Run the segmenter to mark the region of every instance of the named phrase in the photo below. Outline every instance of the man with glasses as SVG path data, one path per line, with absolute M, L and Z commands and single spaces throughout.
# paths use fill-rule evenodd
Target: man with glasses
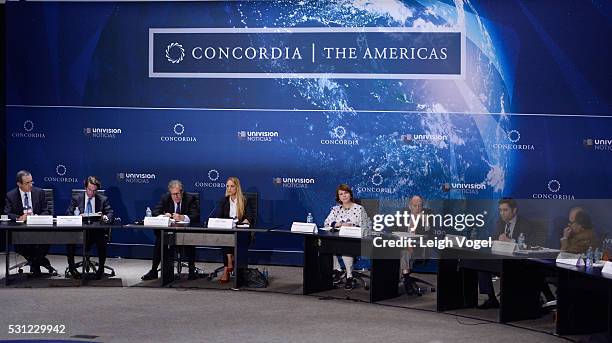
M 50 215 L 44 193 L 43 189 L 37 187 L 33 187 L 33 179 L 31 173 L 25 170 L 21 170 L 16 175 L 17 188 L 13 189 L 6 194 L 4 213 L 13 221 L 27 221 L 27 217 L 31 215 Z M 30 268 L 30 272 L 35 276 L 41 275 L 40 265 L 44 267 L 51 273 L 55 273 L 55 269 L 51 265 L 49 260 L 45 257 L 48 252 L 49 246 L 45 244 L 21 244 L 15 246 L 16 252 L 22 255 L 28 261 Z
M 197 198 L 184 192 L 182 181 L 176 180 L 171 180 L 168 185 L 168 192 L 163 195 L 153 211 L 153 216 L 166 216 L 178 222 L 182 222 L 186 224 L 193 223 L 193 225 L 198 225 L 200 220 L 200 210 Z M 142 280 L 152 280 L 158 278 L 158 267 L 161 261 L 161 239 L 159 230 L 155 230 L 156 238 L 151 270 L 146 275 L 142 276 Z M 189 280 L 196 279 L 195 268 L 195 246 L 185 246 L 183 248 L 188 259 L 189 268 Z
M 66 211 L 67 215 L 72 215 L 78 207 L 80 215 L 85 215 L 100 214 L 103 222 L 109 222 L 113 220 L 113 211 L 107 197 L 97 192 L 101 187 L 101 182 L 94 176 L 90 176 L 84 181 L 85 191 L 73 196 L 69 207 Z M 92 230 L 87 233 L 86 246 L 84 249 L 88 249 L 91 245 L 95 244 L 98 252 L 98 260 L 99 266 L 94 277 L 96 279 L 101 279 L 104 274 L 104 267 L 107 254 L 106 230 Z M 67 246 L 67 256 L 69 269 L 69 273 L 75 278 L 80 278 L 80 274 L 76 268 L 74 259 L 76 247 L 73 243 Z

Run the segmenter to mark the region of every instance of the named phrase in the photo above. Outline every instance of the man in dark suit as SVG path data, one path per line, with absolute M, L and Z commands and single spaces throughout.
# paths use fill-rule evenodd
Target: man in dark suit
M 28 215 L 50 215 L 45 197 L 44 192 L 41 188 L 33 187 L 33 179 L 31 173 L 25 170 L 22 170 L 17 173 L 16 178 L 17 188 L 13 189 L 6 194 L 4 214 L 8 215 L 11 220 L 26 221 Z M 23 244 L 15 246 L 16 252 L 22 255 L 29 262 L 30 268 L 30 272 L 36 276 L 41 275 L 40 266 L 47 268 L 52 273 L 56 271 L 51 265 L 49 260 L 45 257 L 49 249 L 49 245 L 37 244 Z
M 433 236 L 433 232 L 432 223 L 428 220 L 427 215 L 432 214 L 433 210 L 423 207 L 423 199 L 420 195 L 415 195 L 410 198 L 408 205 L 408 210 L 410 217 L 409 225 L 408 225 L 407 230 L 418 235 L 423 235 L 428 238 Z M 422 249 L 409 247 L 401 251 L 400 263 L 403 283 L 407 294 L 413 293 L 415 285 L 413 279 L 410 275 L 415 257 L 417 254 L 421 255 L 425 251 Z
M 496 225 L 495 232 L 491 237 L 495 240 L 509 242 L 517 240 L 521 232 L 525 237 L 525 243 L 528 245 L 535 245 L 537 239 L 533 224 L 528 220 L 518 215 L 518 211 L 517 202 L 513 199 L 505 198 L 498 201 L 498 207 L 500 218 Z M 480 293 L 488 295 L 488 299 L 482 304 L 477 307 L 483 309 L 495 308 L 499 307 L 499 303 L 496 297 L 492 281 L 492 273 L 488 272 L 479 272 L 478 276 Z
M 184 192 L 183 185 L 180 180 L 171 180 L 168 185 L 168 192 L 163 195 L 153 211 L 153 216 L 166 216 L 178 221 L 189 223 L 193 225 L 198 225 L 200 221 L 200 206 L 197 198 Z M 157 269 L 161 261 L 161 246 L 160 233 L 156 230 L 155 232 L 156 238 L 151 270 L 141 278 L 145 280 L 157 279 L 158 275 Z M 195 269 L 195 246 L 185 246 L 183 248 L 188 259 L 189 267 L 189 279 L 192 280 L 196 278 Z
M 114 219 L 113 212 L 107 197 L 96 192 L 101 188 L 101 182 L 94 176 L 90 176 L 84 181 L 85 190 L 73 196 L 69 207 L 66 212 L 67 215 L 72 215 L 77 207 L 81 215 L 99 213 L 103 222 L 110 222 Z M 88 249 L 91 245 L 95 244 L 98 252 L 99 262 L 99 266 L 94 277 L 96 279 L 100 279 L 104 274 L 104 267 L 107 254 L 106 230 L 92 230 L 87 233 L 86 246 L 84 249 Z M 79 278 L 80 274 L 76 268 L 74 258 L 76 245 L 72 244 L 67 246 L 67 255 L 69 270 L 70 274 L 75 278 Z

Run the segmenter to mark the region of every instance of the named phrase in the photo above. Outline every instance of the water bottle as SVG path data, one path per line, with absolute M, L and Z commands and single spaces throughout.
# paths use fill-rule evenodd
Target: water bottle
M 79 216 L 80 214 L 80 210 L 78 206 L 76 206 L 73 213 L 75 217 L 76 216 Z
M 312 213 L 309 212 L 307 216 L 306 221 L 308 223 L 314 223 L 314 219 Z
M 596 262 L 596 263 L 602 260 L 603 255 L 602 251 L 598 248 L 596 248 L 594 254 L 594 262 Z
M 593 251 L 592 247 L 589 247 L 586 253 L 586 268 L 592 268 L 593 264 Z
M 264 267 L 263 270 L 262 274 L 265 280 L 268 281 L 269 273 L 267 267 Z
M 150 208 L 148 207 L 147 206 L 145 216 L 148 217 L 152 217 L 152 212 Z
M 517 242 L 519 249 L 523 249 L 526 248 L 525 242 L 525 238 L 524 233 L 521 232 L 517 240 Z

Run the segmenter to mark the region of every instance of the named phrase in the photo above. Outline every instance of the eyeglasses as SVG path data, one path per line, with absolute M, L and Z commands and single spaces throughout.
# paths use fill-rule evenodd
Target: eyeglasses
M 24 182 L 20 182 L 21 184 L 26 185 L 30 184 L 34 184 L 34 182 L 32 181 L 28 181 Z
M 178 196 L 182 195 L 182 192 L 178 192 L 180 193 L 171 193 L 172 196 Z

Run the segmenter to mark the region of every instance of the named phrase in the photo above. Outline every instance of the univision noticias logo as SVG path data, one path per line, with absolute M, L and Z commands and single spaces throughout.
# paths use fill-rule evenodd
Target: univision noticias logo
M 387 187 L 383 186 L 385 180 L 378 170 L 370 176 L 369 180 L 369 184 L 365 186 L 360 186 L 356 187 L 357 194 L 368 193 L 391 194 L 396 192 L 396 189 L 392 187 Z
M 118 134 L 119 135 L 122 134 L 122 130 L 119 128 L 85 128 L 84 127 L 83 132 L 85 136 L 93 138 L 112 139 L 116 138 Z
M 401 141 L 407 144 L 411 144 L 422 141 L 429 142 L 444 142 L 448 141 L 448 136 L 439 134 L 414 134 L 410 133 L 406 134 L 400 136 Z
M 279 138 L 279 133 L 276 131 L 251 131 L 241 130 L 243 131 L 238 131 L 237 135 L 238 139 L 242 141 L 255 142 L 271 142 L 275 138 Z
M 220 172 L 216 169 L 210 169 L 206 174 L 206 179 L 203 181 L 196 181 L 194 184 L 195 187 L 204 188 L 226 188 L 226 185 L 220 177 Z
M 176 123 L 172 125 L 172 129 L 173 136 L 161 136 L 160 139 L 163 142 L 197 142 L 197 138 L 194 136 L 190 136 L 184 135 L 187 127 L 181 123 Z
M 34 121 L 27 119 L 29 120 L 25 120 L 22 126 L 22 131 L 16 131 L 11 133 L 11 137 L 14 138 L 22 138 L 37 139 L 41 139 L 46 138 L 44 132 L 36 132 L 35 128 L 35 124 Z
M 152 180 L 156 180 L 156 174 L 152 173 L 141 173 L 125 172 L 117 173 L 117 180 L 121 182 L 129 183 L 133 183 L 148 184 Z
M 584 139 L 583 142 L 583 146 L 588 149 L 592 149 L 602 151 L 612 151 L 612 139 Z
M 559 180 L 555 179 L 552 179 L 547 182 L 546 187 L 549 193 L 536 193 L 532 194 L 532 199 L 551 199 L 568 200 L 572 200 L 576 197 L 572 194 L 564 194 L 560 193 L 561 188 L 561 184 Z
M 65 164 L 58 164 L 55 168 L 55 175 L 51 176 L 46 176 L 42 179 L 46 182 L 61 183 L 79 183 L 78 178 L 74 177 L 66 176 L 68 169 Z
M 523 143 L 518 143 L 521 139 L 521 134 L 517 129 L 513 129 L 505 132 L 506 143 L 499 143 L 493 144 L 493 148 L 500 150 L 535 150 L 535 146 L 533 144 Z
M 479 192 L 486 189 L 486 185 L 483 183 L 466 183 L 452 182 L 450 183 L 446 183 L 442 184 L 441 188 L 443 192 L 447 193 L 452 191 L 456 191 L 463 194 L 479 194 Z
M 352 137 L 348 138 L 348 132 L 344 126 L 336 126 L 329 132 L 330 138 L 328 139 L 321 139 L 319 144 L 326 145 L 347 145 L 351 146 L 355 145 L 359 145 L 359 139 Z
M 272 179 L 275 186 L 279 186 L 285 188 L 307 188 L 311 185 L 315 184 L 315 178 L 308 178 L 300 177 L 296 178 L 288 177 L 276 177 Z

